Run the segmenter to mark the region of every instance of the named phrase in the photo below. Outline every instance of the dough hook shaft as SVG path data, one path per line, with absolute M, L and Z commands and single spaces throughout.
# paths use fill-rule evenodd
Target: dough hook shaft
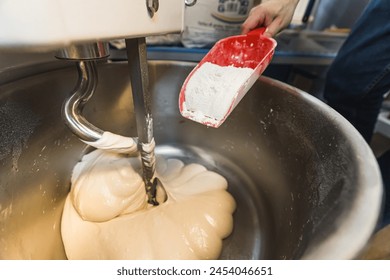
M 127 55 L 130 75 L 134 108 L 136 119 L 139 148 L 140 149 L 143 171 L 143 178 L 148 198 L 148 202 L 153 205 L 157 205 L 159 204 L 156 198 L 156 182 L 152 181 L 155 171 L 155 158 L 154 149 L 155 145 L 153 135 L 153 121 L 151 112 L 150 97 L 148 89 L 149 82 L 148 73 L 148 68 L 146 50 L 146 43 L 144 37 L 129 39 L 126 40 Z

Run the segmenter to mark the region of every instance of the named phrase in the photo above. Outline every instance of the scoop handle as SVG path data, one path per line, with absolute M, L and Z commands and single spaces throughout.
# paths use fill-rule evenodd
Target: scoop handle
M 265 27 L 262 27 L 254 29 L 247 33 L 247 35 L 252 36 L 259 36 L 259 37 L 263 35 L 266 29 Z

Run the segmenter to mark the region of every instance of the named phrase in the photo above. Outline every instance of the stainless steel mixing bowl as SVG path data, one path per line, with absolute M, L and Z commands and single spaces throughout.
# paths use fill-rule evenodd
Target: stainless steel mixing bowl
M 178 111 L 178 93 L 185 78 L 193 67 L 194 63 L 162 61 L 151 61 L 149 71 L 157 148 L 157 154 L 203 164 L 227 178 L 230 191 L 237 201 L 237 209 L 234 215 L 234 232 L 224 242 L 221 259 L 348 259 L 356 257 L 373 233 L 381 210 L 382 186 L 376 161 L 368 146 L 354 128 L 335 111 L 311 96 L 287 85 L 262 76 L 223 125 L 215 130 L 182 118 Z M 86 151 L 86 146 L 66 129 L 61 118 L 61 105 L 76 84 L 76 66 L 61 62 L 30 67 L 22 67 L 1 73 L 0 98 L 0 259 L 59 259 L 66 258 L 60 234 L 60 220 L 64 200 L 69 190 L 72 169 Z M 84 110 L 87 120 L 103 129 L 130 136 L 136 133 L 127 64 L 118 62 L 99 64 L 99 82 L 97 91 Z

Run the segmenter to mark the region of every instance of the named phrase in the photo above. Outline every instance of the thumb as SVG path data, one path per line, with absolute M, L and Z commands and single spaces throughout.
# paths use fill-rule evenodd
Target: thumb
M 279 18 L 275 18 L 267 27 L 264 33 L 264 35 L 270 37 L 274 37 L 281 29 L 282 31 L 283 26 L 280 19 Z
M 274 33 L 273 35 L 272 30 L 270 33 L 269 28 L 266 28 L 266 29 L 263 34 L 264 36 L 269 37 L 274 37 Z

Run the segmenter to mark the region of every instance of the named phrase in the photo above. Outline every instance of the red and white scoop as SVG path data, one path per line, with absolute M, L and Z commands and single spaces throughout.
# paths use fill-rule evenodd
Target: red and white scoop
M 181 89 L 179 97 L 179 108 L 180 112 L 184 117 L 211 127 L 217 128 L 222 124 L 263 72 L 269 64 L 273 56 L 276 45 L 276 40 L 263 35 L 265 28 L 260 28 L 252 31 L 245 35 L 232 36 L 218 41 L 187 77 Z

